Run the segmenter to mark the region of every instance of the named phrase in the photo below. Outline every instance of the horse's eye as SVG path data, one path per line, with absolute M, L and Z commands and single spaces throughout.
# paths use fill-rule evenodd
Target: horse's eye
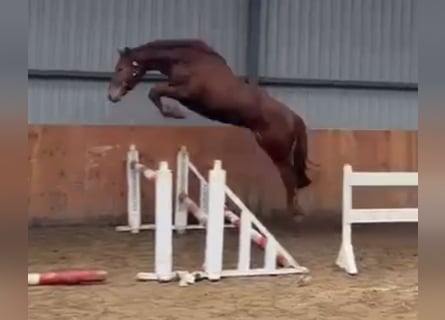
M 117 72 L 121 72 L 123 69 L 124 68 L 120 67 L 117 69 Z

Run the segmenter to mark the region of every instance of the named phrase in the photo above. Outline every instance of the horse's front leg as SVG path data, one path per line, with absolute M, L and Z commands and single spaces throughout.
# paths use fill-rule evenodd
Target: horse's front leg
M 174 99 L 178 99 L 179 95 L 178 90 L 174 87 L 170 86 L 166 83 L 158 84 L 151 88 L 148 95 L 149 98 L 158 109 L 163 116 L 168 118 L 181 119 L 185 119 L 185 114 L 176 106 L 166 105 L 161 102 L 161 97 L 168 97 Z

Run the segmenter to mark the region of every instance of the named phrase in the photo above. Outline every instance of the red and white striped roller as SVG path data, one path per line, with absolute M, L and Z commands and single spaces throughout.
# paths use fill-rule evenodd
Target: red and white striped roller
M 106 278 L 108 272 L 101 270 L 69 270 L 65 271 L 50 272 L 40 273 L 28 273 L 28 286 L 49 285 L 71 285 L 93 283 L 99 282 L 103 282 Z

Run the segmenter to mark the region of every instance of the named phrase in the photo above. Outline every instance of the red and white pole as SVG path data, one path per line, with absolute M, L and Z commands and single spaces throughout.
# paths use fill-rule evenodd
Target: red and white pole
M 102 282 L 106 280 L 107 272 L 100 270 L 69 270 L 65 271 L 61 271 L 40 273 L 28 273 L 28 286 L 51 285 L 73 285 L 93 283 Z
M 251 229 L 251 239 L 260 249 L 265 250 L 268 239 L 262 234 L 254 229 Z M 240 228 L 240 225 L 241 221 L 239 217 L 230 210 L 226 207 L 224 212 L 225 218 L 238 228 Z M 278 264 L 282 267 L 290 267 L 290 263 L 288 261 L 281 253 L 277 253 L 277 260 Z
M 179 200 L 187 207 L 188 211 L 194 215 L 201 225 L 206 226 L 208 217 L 206 213 L 186 194 L 179 194 Z M 251 233 L 250 235 L 252 242 L 260 248 L 260 249 L 265 250 L 268 239 L 262 234 L 255 229 L 251 229 Z M 224 215 L 226 219 L 230 223 L 239 229 L 240 227 L 240 218 L 234 213 L 226 207 L 224 210 Z M 277 255 L 277 260 L 278 264 L 282 267 L 290 267 L 291 265 L 287 259 L 279 252 Z

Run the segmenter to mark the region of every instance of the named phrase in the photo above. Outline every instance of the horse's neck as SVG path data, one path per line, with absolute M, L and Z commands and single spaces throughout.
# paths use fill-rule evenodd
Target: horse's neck
M 169 77 L 171 73 L 172 65 L 172 64 L 168 62 L 161 61 L 155 65 L 153 63 L 153 67 L 152 65 L 151 70 L 155 70 L 158 71 L 164 75 Z
M 181 57 L 177 53 L 170 50 L 146 49 L 146 50 L 135 53 L 135 57 L 145 68 L 145 72 L 152 71 L 158 71 L 162 73 L 167 75 L 170 71 L 173 64 L 178 61 Z

